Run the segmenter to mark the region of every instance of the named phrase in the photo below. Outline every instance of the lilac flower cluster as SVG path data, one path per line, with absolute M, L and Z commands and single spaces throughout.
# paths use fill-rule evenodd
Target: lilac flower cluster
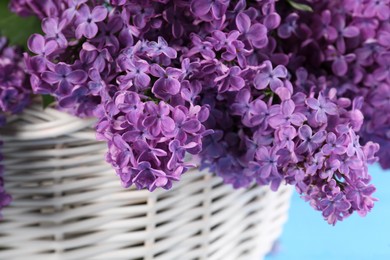
M 131 185 L 152 190 L 158 187 L 167 188 L 192 166 L 184 157 L 188 153 L 201 157 L 201 167 L 206 167 L 237 188 L 256 182 L 260 185 L 270 184 L 275 191 L 283 181 L 294 186 L 315 209 L 322 211 L 325 219 L 332 225 L 356 211 L 363 216 L 373 207 L 372 193 L 376 190 L 370 183 L 367 164 L 376 161 L 377 144 L 370 142 L 361 147 L 358 134 L 363 123 L 360 98 L 340 97 L 327 77 L 312 74 L 296 65 L 304 64 L 300 53 L 312 42 L 305 42 L 305 47 L 286 43 L 290 37 L 310 37 L 310 29 L 306 26 L 295 29 L 299 16 L 282 1 L 266 0 L 262 1 L 196 0 L 187 1 L 153 0 L 121 0 L 101 1 L 71 0 L 53 4 L 49 1 L 38 8 L 34 0 L 14 0 L 12 6 L 20 14 L 35 14 L 42 18 L 43 35 L 33 34 L 27 44 L 34 55 L 25 57 L 34 92 L 54 95 L 60 107 L 82 117 L 94 115 L 100 119 L 97 128 L 98 138 L 108 142 L 107 161 L 113 165 L 125 188 Z M 347 48 L 349 39 L 355 33 L 345 28 L 338 44 Z
M 23 57 L 21 49 L 14 46 L 8 46 L 8 40 L 4 37 L 0 37 L 0 127 L 6 123 L 6 116 L 9 114 L 19 113 L 29 104 L 32 91 L 29 83 L 27 74 L 25 73 Z M 3 207 L 9 205 L 11 198 L 4 189 L 4 182 L 3 180 L 4 168 L 1 163 L 3 159 L 3 155 L 1 153 L 2 141 L 0 138 L 0 212 Z
M 8 40 L 4 37 L 0 37 L 0 127 L 5 124 L 6 114 L 13 114 L 21 112 L 30 102 L 31 89 L 25 69 L 22 52 L 21 50 L 14 46 L 8 46 Z
M 337 0 L 323 1 L 313 0 L 303 2 L 311 6 L 315 12 L 298 12 L 284 6 L 283 13 L 284 19 L 278 31 L 278 37 L 282 40 L 280 46 L 285 53 L 291 53 L 294 57 L 294 62 L 290 62 L 290 68 L 303 67 L 297 78 L 297 85 L 309 90 L 313 85 L 312 79 L 322 77 L 324 81 L 328 82 L 328 86 L 336 88 L 338 97 L 347 97 L 355 102 L 355 107 L 362 111 L 363 115 L 359 113 L 354 115 L 357 118 L 364 116 L 364 121 L 359 133 L 362 137 L 364 143 L 371 141 L 379 143 L 381 148 L 378 154 L 382 168 L 390 168 L 390 69 L 390 0 L 363 0 L 359 1 L 343 0 Z

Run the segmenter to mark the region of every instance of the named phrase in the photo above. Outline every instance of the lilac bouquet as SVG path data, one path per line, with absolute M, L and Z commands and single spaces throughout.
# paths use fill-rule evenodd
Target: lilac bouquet
M 292 185 L 313 208 L 322 212 L 323 218 L 332 225 L 355 212 L 363 216 L 372 209 L 375 199 L 372 195 L 376 188 L 371 184 L 367 165 L 377 161 L 376 152 L 383 167 L 388 167 L 390 140 L 390 102 L 389 53 L 390 43 L 389 0 L 340 1 L 244 0 L 47 0 L 11 0 L 10 9 L 21 16 L 37 16 L 41 21 L 42 33 L 33 33 L 28 40 L 29 53 L 25 55 L 26 70 L 34 93 L 54 96 L 59 109 L 81 117 L 95 116 L 98 120 L 96 130 L 98 139 L 107 142 L 108 148 L 106 159 L 115 169 L 124 187 L 148 188 L 151 192 L 157 188 L 169 189 L 185 172 L 194 167 L 206 168 L 236 188 L 247 187 L 253 184 L 268 185 L 275 191 L 283 183 Z M 199 158 L 199 166 L 187 160 L 186 153 Z

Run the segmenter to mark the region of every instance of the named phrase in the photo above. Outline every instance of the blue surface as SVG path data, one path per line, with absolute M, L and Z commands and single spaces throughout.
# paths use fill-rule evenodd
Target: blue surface
M 321 213 L 313 210 L 308 203 L 304 202 L 296 193 L 293 197 L 289 214 L 289 219 L 285 226 L 284 231 L 277 245 L 276 252 L 265 259 L 268 260 L 291 260 L 300 259 L 304 260 L 308 259 L 323 260 L 390 260 L 390 171 L 381 170 L 378 164 L 369 168 L 370 172 L 373 177 L 373 184 L 378 188 L 373 197 L 379 198 L 371 212 L 364 218 L 354 214 L 343 221 L 338 223 L 334 226 L 328 225 L 322 218 Z

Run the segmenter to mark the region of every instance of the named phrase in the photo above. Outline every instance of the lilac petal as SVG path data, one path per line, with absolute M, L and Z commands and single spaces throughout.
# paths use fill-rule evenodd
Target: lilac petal
M 166 81 L 166 89 L 169 94 L 174 95 L 178 94 L 180 90 L 181 86 L 179 81 L 177 79 L 169 78 Z
M 92 17 L 94 22 L 100 22 L 104 20 L 107 16 L 108 12 L 106 7 L 102 6 L 98 6 L 94 8 L 91 14 L 91 18 Z
M 55 35 L 57 33 L 58 21 L 56 19 L 52 18 L 46 18 L 42 20 L 42 31 L 46 33 L 47 34 L 51 35 Z
M 291 115 L 291 120 L 290 118 L 291 124 L 292 124 L 296 126 L 300 126 L 304 123 L 303 122 L 307 120 L 307 119 L 303 114 L 299 113 L 294 113 L 296 114 Z
M 324 111 L 328 114 L 333 115 L 337 115 L 338 113 L 338 109 L 337 105 L 331 102 L 327 102 L 323 107 Z
M 141 86 L 143 88 L 147 87 L 149 84 L 151 80 L 149 76 L 147 74 L 143 73 L 138 75 L 137 75 L 135 79 L 135 85 L 137 86 Z
M 47 56 L 51 54 L 56 50 L 57 50 L 58 46 L 58 43 L 57 42 L 53 40 L 49 40 L 46 44 L 45 46 L 45 50 L 43 51 L 45 51 L 44 55 Z
M 209 0 L 196 0 L 191 2 L 191 10 L 195 15 L 199 16 L 203 16 L 207 14 L 210 10 L 211 8 L 211 4 Z
M 281 106 L 282 114 L 285 115 L 292 115 L 295 109 L 295 104 L 290 98 L 289 100 L 285 100 L 282 104 Z
M 84 33 L 82 34 L 84 34 L 86 38 L 91 39 L 96 36 L 96 35 L 98 32 L 98 27 L 95 23 L 91 23 L 87 24 L 85 22 L 83 27 Z
M 236 25 L 239 31 L 244 34 L 248 32 L 250 28 L 251 24 L 251 22 L 249 16 L 242 12 L 241 12 L 237 15 L 236 20 Z
M 330 216 L 330 215 L 334 213 L 334 209 L 332 205 L 333 204 L 329 204 L 324 210 L 323 212 L 323 216 L 326 218 Z
M 282 78 L 286 78 L 288 74 L 287 69 L 286 67 L 282 65 L 278 65 L 273 71 L 273 73 L 272 73 L 274 77 Z
M 254 40 L 253 38 L 252 43 L 252 44 L 255 48 L 259 48 L 260 49 L 266 47 L 268 43 L 268 39 L 267 37 L 264 37 L 260 38 L 260 40 Z M 240 55 L 239 57 L 241 57 Z M 244 67 L 243 65 L 242 67 Z
M 326 123 L 327 121 L 327 116 L 324 110 L 318 110 L 315 115 L 316 120 L 320 123 Z
M 299 137 L 303 140 L 304 140 L 308 139 L 312 137 L 312 130 L 308 125 L 305 125 L 301 126 L 298 130 Z
M 256 158 L 261 161 L 264 161 L 269 159 L 269 154 L 268 149 L 264 147 L 260 147 L 256 152 Z
M 253 41 L 259 41 L 263 38 L 266 38 L 267 30 L 265 26 L 259 23 L 252 25 L 251 28 L 249 30 L 247 34 L 247 37 Z
M 277 29 L 281 22 L 281 18 L 279 14 L 275 12 L 266 16 L 264 20 L 264 25 L 265 25 L 267 29 L 272 30 Z
M 177 57 L 177 53 L 173 48 L 167 47 L 163 49 L 163 53 L 169 58 L 174 59 Z
M 76 104 L 76 99 L 72 96 L 68 96 L 64 98 L 63 98 L 59 101 L 59 105 L 62 107 L 67 108 L 74 106 L 75 102 Z
M 258 74 L 257 74 L 254 80 L 254 84 L 255 88 L 261 90 L 267 88 L 267 87 L 270 83 L 270 79 L 271 80 L 270 76 L 264 73 L 260 73 Z
M 285 117 L 286 116 L 280 115 L 276 115 L 271 117 L 270 116 L 268 123 L 272 128 L 276 129 L 282 126 L 287 123 L 287 121 Z
M 336 207 L 338 210 L 344 212 L 342 211 L 347 211 L 351 206 L 351 204 L 347 201 L 343 200 L 338 202 Z
M 34 34 L 30 36 L 28 40 L 28 48 L 34 53 L 39 55 L 43 53 L 45 48 L 45 42 L 46 42 L 43 36 L 39 34 Z
M 175 129 L 175 123 L 173 119 L 169 117 L 164 117 L 164 119 L 162 121 L 162 129 L 164 132 L 165 133 L 172 133 Z
M 73 71 L 67 75 L 67 80 L 71 83 L 77 85 L 75 84 L 80 84 L 85 82 L 87 80 L 88 76 L 88 75 L 85 71 L 81 70 L 77 70 Z
M 214 2 L 211 6 L 214 17 L 218 20 L 222 18 L 226 11 L 226 7 L 224 3 L 222 3 L 219 1 L 214 1 Z
M 306 104 L 311 108 L 315 110 L 318 110 L 320 105 L 320 104 L 318 100 L 314 98 L 309 98 L 306 100 Z
M 230 79 L 231 87 L 233 87 L 233 89 L 238 91 L 238 90 L 242 89 L 245 85 L 245 80 L 243 78 L 239 77 L 238 77 L 234 76 L 236 77 L 231 77 Z
M 265 165 L 261 167 L 261 172 L 260 174 L 261 178 L 268 178 L 270 176 L 272 169 L 272 165 L 269 163 L 265 164 Z
M 350 38 L 358 36 L 360 32 L 359 28 L 358 28 L 354 26 L 350 26 L 346 28 L 345 28 L 343 32 L 344 37 Z
M 161 149 L 154 148 L 152 152 L 156 155 L 156 156 L 161 157 L 167 156 L 167 152 Z
M 48 83 L 50 84 L 54 84 L 59 82 L 62 78 L 61 75 L 58 74 L 53 72 L 47 71 L 42 73 L 42 79 Z
M 339 58 L 335 60 L 334 60 L 332 64 L 332 71 L 338 76 L 342 76 L 346 75 L 347 71 L 348 71 L 348 67 L 347 63 L 344 58 Z
M 287 39 L 292 36 L 292 31 L 290 25 L 286 24 L 282 24 L 278 29 L 278 36 L 283 39 Z
M 158 65 L 157 64 L 153 64 L 150 68 L 150 72 L 153 76 L 158 77 L 163 77 L 165 74 L 165 70 Z
M 387 78 L 388 76 L 389 78 L 389 72 L 386 68 L 382 67 L 380 67 L 376 69 L 373 74 L 374 78 L 375 78 L 379 81 L 381 81 Z
M 270 80 L 270 86 L 271 90 L 275 91 L 279 88 L 284 87 L 284 85 L 283 81 L 278 78 L 274 78 Z
M 339 147 L 335 147 L 333 150 L 334 153 L 339 155 L 344 154 L 346 153 L 347 149 L 348 148 L 341 146 L 343 147 L 337 146 Z
M 201 128 L 201 125 L 199 121 L 194 119 L 193 119 L 186 122 L 182 125 L 182 129 L 187 132 L 190 133 L 194 133 L 198 132 Z
M 324 142 L 326 138 L 326 132 L 324 131 L 320 131 L 316 133 L 315 133 L 312 138 L 313 139 L 311 139 L 313 143 L 317 143 L 318 144 Z
M 377 15 L 380 20 L 385 21 L 389 19 L 390 17 L 390 10 L 389 6 L 383 6 L 381 9 L 380 7 L 378 11 L 377 9 Z
M 58 91 L 62 94 L 66 94 L 65 95 L 71 92 L 72 90 L 72 85 L 66 80 L 61 80 L 58 87 Z

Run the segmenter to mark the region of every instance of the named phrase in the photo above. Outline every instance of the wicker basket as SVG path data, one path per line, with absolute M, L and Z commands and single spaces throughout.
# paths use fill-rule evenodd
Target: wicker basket
M 191 259 L 226 260 L 259 260 L 270 250 L 273 243 L 280 234 L 287 215 L 291 192 L 291 188 L 283 187 L 276 194 L 265 187 L 253 187 L 249 189 L 233 190 L 230 186 L 222 184 L 221 179 L 205 172 L 194 170 L 185 174 L 180 182 L 176 183 L 171 191 L 158 190 L 152 193 L 145 190 L 122 189 L 110 166 L 103 160 L 106 144 L 95 141 L 92 120 L 81 120 L 53 109 L 41 110 L 39 106 L 33 106 L 22 115 L 11 119 L 8 127 L 2 130 L 1 137 L 5 142 L 3 149 L 5 155 L 4 159 L 6 188 L 14 197 L 12 205 L 3 211 L 4 219 L 0 223 L 0 259 L 37 259 L 41 260 L 58 259 L 132 259 L 187 260 Z

